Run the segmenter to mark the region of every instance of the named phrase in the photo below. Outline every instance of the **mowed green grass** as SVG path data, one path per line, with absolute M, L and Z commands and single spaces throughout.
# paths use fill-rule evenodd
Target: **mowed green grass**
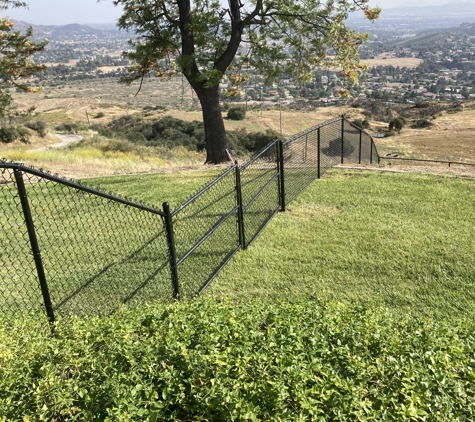
M 247 251 L 239 252 L 205 291 L 208 296 L 270 299 L 317 298 L 321 300 L 352 300 L 381 303 L 402 312 L 457 318 L 473 317 L 475 313 L 475 259 L 473 255 L 475 240 L 475 187 L 473 181 L 432 175 L 386 173 L 335 169 L 328 172 L 323 179 L 315 182 L 282 213 L 278 214 Z M 84 195 L 78 201 L 71 192 L 54 186 L 45 188 L 33 185 L 29 190 L 47 275 L 52 290 L 53 302 L 66 312 L 111 311 L 123 301 L 136 299 L 140 301 L 171 300 L 171 287 L 167 264 L 167 253 L 161 219 Z M 89 179 L 87 184 L 160 207 L 162 202 L 169 201 L 173 210 L 221 171 L 206 171 Z M 9 299 L 27 296 L 30 288 L 37 286 L 31 254 L 19 259 L 20 255 L 27 253 L 27 239 L 24 232 L 18 239 L 11 230 L 4 238 L 1 275 L 3 296 Z M 205 251 L 199 250 L 178 270 L 183 282 L 188 281 L 195 290 L 203 281 L 192 280 L 194 274 L 204 277 L 208 272 L 208 259 L 233 249 L 238 240 L 232 237 L 235 223 L 232 216 L 223 228 L 224 239 L 219 232 L 208 240 Z M 177 224 L 177 250 L 185 251 L 190 247 L 184 225 Z M 2 206 L 13 214 L 18 207 Z M 46 195 L 51 195 L 50 202 L 39 201 Z M 211 226 L 216 222 L 214 214 L 209 219 Z M 14 224 L 19 227 L 21 222 L 16 215 Z M 35 304 L 41 299 L 35 294 Z M 8 219 L 1 224 L 7 228 Z M 191 233 L 192 240 L 198 233 Z
M 327 300 L 342 300 L 375 301 L 404 312 L 453 318 L 474 316 L 475 312 L 475 208 L 475 181 L 426 175 L 332 170 L 325 178 L 314 183 L 295 201 L 289 205 L 286 213 L 279 213 L 265 231 L 247 251 L 239 254 L 222 272 L 206 292 L 207 295 L 268 299 L 306 297 Z
M 172 287 L 168 264 L 168 252 L 162 218 L 158 215 L 112 201 L 52 182 L 37 183 L 34 179 L 32 183 L 26 183 L 29 202 L 53 307 L 57 314 L 73 314 L 86 315 L 112 312 L 124 302 L 170 301 L 172 297 Z M 0 281 L 0 309 L 7 314 L 43 310 L 38 278 L 17 192 L 13 185 L 0 185 Z M 121 196 L 131 197 L 132 201 L 150 203 L 153 208 L 162 210 L 162 202 L 169 201 L 172 209 L 184 202 L 191 194 L 217 175 L 216 171 L 196 173 L 149 175 L 88 180 L 87 185 Z
M 289 204 L 286 212 L 278 214 L 247 251 L 239 252 L 203 294 L 218 297 L 256 297 L 269 299 L 310 297 L 326 300 L 352 300 L 381 303 L 402 312 L 457 318 L 473 317 L 475 313 L 475 182 L 471 180 L 442 176 L 332 169 L 322 179 L 315 182 L 293 202 Z M 111 178 L 100 181 L 121 192 L 151 200 L 154 185 L 160 185 L 165 177 L 170 199 L 174 193 L 184 198 L 187 189 L 192 189 L 200 178 L 184 172 L 175 178 L 172 174 L 165 175 L 132 177 L 122 180 Z M 211 177 L 213 173 L 203 173 L 203 178 Z

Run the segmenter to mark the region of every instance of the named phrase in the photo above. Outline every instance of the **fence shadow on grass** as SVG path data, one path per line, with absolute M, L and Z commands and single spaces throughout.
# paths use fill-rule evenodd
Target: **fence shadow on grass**
M 324 123 L 284 141 L 274 140 L 244 165 L 234 164 L 173 212 L 165 202 L 162 210 L 123 198 L 16 163 L 0 161 L 0 311 L 12 319 L 25 312 L 36 312 L 44 308 L 51 323 L 60 315 L 86 315 L 111 313 L 121 304 L 192 297 L 202 292 L 236 253 L 247 248 L 259 235 L 276 213 L 282 210 L 314 181 L 322 176 L 329 168 L 342 163 L 370 163 L 380 160 L 372 137 L 342 117 Z

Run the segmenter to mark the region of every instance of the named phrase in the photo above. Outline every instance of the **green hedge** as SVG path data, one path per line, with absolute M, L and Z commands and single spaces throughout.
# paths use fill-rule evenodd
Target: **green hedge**
M 396 317 L 383 308 L 346 304 L 321 305 L 317 302 L 265 304 L 261 301 L 243 303 L 221 302 L 201 298 L 197 301 L 118 312 L 110 317 L 87 319 L 66 319 L 57 323 L 55 337 L 49 337 L 48 330 L 39 328 L 39 322 L 18 323 L 13 327 L 2 326 L 0 333 L 0 420 L 161 421 L 244 420 L 295 421 L 354 421 L 358 420 L 391 421 L 413 420 L 428 421 L 470 421 L 475 419 L 475 341 L 471 327 L 454 326 L 406 317 Z

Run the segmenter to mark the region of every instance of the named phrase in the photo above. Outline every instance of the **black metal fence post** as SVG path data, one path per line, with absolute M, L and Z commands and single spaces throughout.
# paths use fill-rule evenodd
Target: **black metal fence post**
M 342 115 L 341 122 L 342 122 L 341 133 L 341 164 L 345 163 L 344 162 L 344 124 L 345 122 L 344 115 Z
M 362 129 L 359 129 L 359 155 L 358 164 L 361 164 L 362 148 Z
M 27 194 L 23 178 L 23 174 L 21 170 L 17 169 L 14 169 L 14 175 L 19 195 L 31 246 L 34 258 L 36 268 L 41 289 L 44 303 L 49 321 L 52 323 L 55 321 L 55 317 L 43 265 L 41 254 L 39 247 L 33 220 L 32 217 Z
M 279 174 L 280 201 L 281 211 L 285 211 L 286 207 L 285 198 L 285 190 L 284 167 L 284 148 L 283 141 L 279 139 L 278 143 L 277 154 Z
M 321 140 L 320 127 L 318 127 L 317 130 L 317 176 L 319 180 L 321 177 Z
M 177 260 L 175 244 L 174 237 L 172 216 L 170 210 L 168 202 L 163 202 L 163 210 L 165 215 L 164 220 L 164 224 L 167 238 L 167 242 L 169 250 L 169 261 L 171 274 L 173 293 L 173 298 L 176 299 L 178 298 L 180 292 L 178 276 L 177 265 Z
M 239 244 L 244 251 L 246 248 L 244 225 L 244 218 L 242 198 L 242 193 L 241 178 L 239 166 L 237 161 L 235 161 L 236 169 L 236 197 L 238 209 L 238 222 Z

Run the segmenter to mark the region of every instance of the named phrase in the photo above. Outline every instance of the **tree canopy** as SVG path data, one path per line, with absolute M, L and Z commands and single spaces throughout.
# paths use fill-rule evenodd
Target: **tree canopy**
M 33 30 L 30 26 L 24 35 L 19 31 L 15 31 L 13 22 L 10 21 L 8 17 L 0 17 L 0 118 L 11 117 L 15 110 L 11 95 L 5 90 L 7 86 L 11 85 L 23 90 L 33 92 L 37 91 L 37 89 L 25 85 L 21 80 L 45 68 L 45 66 L 36 64 L 32 58 L 35 53 L 43 50 L 47 43 L 47 39 L 40 42 L 33 41 Z M 18 1 L 0 0 L 0 10 L 4 10 L 10 7 L 26 7 L 25 3 Z
M 351 84 L 358 80 L 358 72 L 365 67 L 359 63 L 358 48 L 367 38 L 367 34 L 356 33 L 345 25 L 345 20 L 351 12 L 362 10 L 369 20 L 378 18 L 379 10 L 368 7 L 368 0 L 300 0 L 296 1 L 280 0 L 229 0 L 226 6 L 218 0 L 114 0 L 114 4 L 123 6 L 123 13 L 118 23 L 119 28 L 133 31 L 137 37 L 130 40 L 131 51 L 124 54 L 135 62 L 130 74 L 122 81 L 129 83 L 150 74 L 160 77 L 174 76 L 178 71 L 183 73 L 199 98 L 202 107 L 206 138 L 208 161 L 216 163 L 226 160 L 226 142 L 223 122 L 219 110 L 219 93 L 218 86 L 225 74 L 234 85 L 229 95 L 237 94 L 239 85 L 247 79 L 247 72 L 251 69 L 264 77 L 267 83 L 275 82 L 285 75 L 292 75 L 297 81 L 311 81 L 314 69 L 333 67 L 341 68 L 341 76 Z

